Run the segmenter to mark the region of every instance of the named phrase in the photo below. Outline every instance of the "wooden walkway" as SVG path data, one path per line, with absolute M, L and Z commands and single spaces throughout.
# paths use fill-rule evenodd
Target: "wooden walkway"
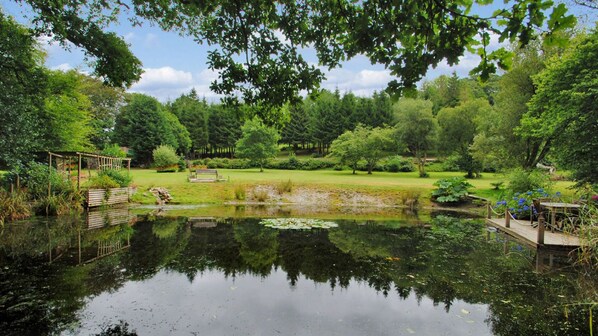
M 542 247 L 543 248 L 568 249 L 574 249 L 582 246 L 579 237 L 565 233 L 559 232 L 551 232 L 549 228 L 544 231 L 544 244 L 538 244 L 538 228 L 530 225 L 529 221 L 522 222 L 511 219 L 509 228 L 506 227 L 505 218 L 487 218 L 486 220 L 487 224 L 516 238 L 534 248 Z

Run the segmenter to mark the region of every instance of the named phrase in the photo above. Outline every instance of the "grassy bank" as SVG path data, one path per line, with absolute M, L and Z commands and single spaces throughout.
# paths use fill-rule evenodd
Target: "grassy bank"
M 229 202 L 255 202 L 254 191 L 267 189 L 271 193 L 264 202 L 293 203 L 301 203 L 298 194 L 302 194 L 306 198 L 305 202 L 317 203 L 319 201 L 334 205 L 346 204 L 353 205 L 360 203 L 386 205 L 401 205 L 404 198 L 419 194 L 420 205 L 431 206 L 430 197 L 434 182 L 440 179 L 464 175 L 457 172 L 433 172 L 429 178 L 419 178 L 416 172 L 406 173 L 396 173 L 376 172 L 370 176 L 362 172 L 355 175 L 348 171 L 320 170 L 314 171 L 267 170 L 261 174 L 258 169 L 235 170 L 221 169 L 217 170 L 228 181 L 215 183 L 189 183 L 187 180 L 188 172 L 170 173 L 158 173 L 153 170 L 132 169 L 134 183 L 139 189 L 134 201 L 152 205 L 156 200 L 147 190 L 152 187 L 165 187 L 174 198 L 174 203 L 185 204 L 221 204 Z M 485 174 L 482 178 L 469 180 L 474 187 L 472 193 L 484 197 L 494 199 L 500 195 L 500 191 L 492 190 L 492 183 L 507 180 L 503 174 Z M 272 195 L 279 185 L 290 180 L 292 185 L 292 191 Z M 565 194 L 572 192 L 566 188 L 572 184 L 567 182 L 557 182 L 554 189 L 559 190 Z M 245 193 L 245 200 L 240 200 L 235 197 L 236 193 Z

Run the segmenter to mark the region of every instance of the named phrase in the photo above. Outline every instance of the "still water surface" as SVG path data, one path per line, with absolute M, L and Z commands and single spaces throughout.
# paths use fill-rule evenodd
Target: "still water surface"
M 339 227 L 326 230 L 284 231 L 263 227 L 258 219 L 164 217 L 145 214 L 137 219 L 127 214 L 104 215 L 102 225 L 93 220 L 86 223 L 76 218 L 44 219 L 18 223 L 5 227 L 0 240 L 0 328 L 5 335 L 38 334 L 95 335 L 123 321 L 140 335 L 567 335 L 589 334 L 589 313 L 587 307 L 573 304 L 587 301 L 596 288 L 595 281 L 563 262 L 568 257 L 544 253 L 538 255 L 497 233 L 489 232 L 480 221 L 439 216 L 422 223 L 416 220 L 386 221 L 338 220 Z

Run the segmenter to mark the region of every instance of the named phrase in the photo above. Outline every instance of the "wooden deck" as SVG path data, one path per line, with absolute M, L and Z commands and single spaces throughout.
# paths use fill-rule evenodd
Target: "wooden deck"
M 516 238 L 521 241 L 534 248 L 542 247 L 543 248 L 568 249 L 574 249 L 582 246 L 579 237 L 565 233 L 559 232 L 551 232 L 548 228 L 544 232 L 544 244 L 538 244 L 538 228 L 530 225 L 529 221 L 520 222 L 512 219 L 510 222 L 510 227 L 507 229 L 504 218 L 488 218 L 486 221 L 488 225 L 492 226 L 505 233 Z

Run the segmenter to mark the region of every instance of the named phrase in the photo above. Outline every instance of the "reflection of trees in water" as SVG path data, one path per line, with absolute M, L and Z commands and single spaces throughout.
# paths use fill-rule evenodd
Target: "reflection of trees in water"
M 141 280 L 150 278 L 166 265 L 180 256 L 181 252 L 185 249 L 189 241 L 191 234 L 191 230 L 186 224 L 186 218 L 170 218 L 158 217 L 150 222 L 141 222 L 136 225 L 136 232 L 131 238 L 131 247 L 129 251 L 125 256 L 123 260 L 123 266 L 132 280 Z M 159 229 L 154 229 L 155 225 Z
M 77 215 L 70 216 L 62 216 L 50 219 L 44 218 L 34 218 L 30 220 L 18 222 L 4 227 L 0 235 L 0 250 L 4 255 L 16 257 L 17 258 L 26 256 L 32 258 L 49 259 L 48 254 L 52 254 L 52 259 L 66 247 L 73 243 L 81 225 L 81 218 Z
M 270 272 L 272 267 L 277 261 L 279 243 L 277 238 L 278 232 L 274 230 L 263 230 L 256 222 L 246 222 L 233 225 L 234 238 L 240 244 L 239 249 L 240 256 L 252 271 L 263 276 L 267 276 Z
M 33 330 L 43 334 L 61 329 L 74 322 L 76 311 L 82 307 L 85 297 L 119 289 L 127 280 L 148 279 L 164 268 L 186 274 L 190 282 L 204 271 L 218 271 L 229 277 L 245 274 L 267 276 L 275 268 L 285 271 L 291 286 L 304 277 L 313 281 L 347 288 L 352 281 L 365 283 L 384 294 L 404 299 L 412 295 L 419 299 L 428 298 L 435 304 L 443 304 L 448 312 L 456 300 L 489 305 L 490 314 L 487 321 L 496 335 L 577 334 L 588 333 L 587 306 L 569 306 L 567 317 L 563 306 L 571 301 L 578 302 L 584 298 L 596 301 L 596 282 L 577 274 L 538 274 L 533 272 L 530 260 L 507 248 L 493 240 L 487 241 L 481 223 L 443 218 L 433 221 L 430 228 L 391 225 L 346 223 L 332 230 L 278 231 L 260 226 L 257 220 L 230 220 L 211 228 L 193 228 L 184 219 L 158 218 L 151 222 L 139 222 L 131 239 L 131 248 L 125 253 L 115 254 L 86 265 L 74 267 L 59 263 L 39 264 L 30 257 L 47 250 L 48 227 L 27 226 L 11 229 L 0 243 L 0 260 L 5 267 L 0 268 L 2 305 L 14 308 L 0 310 L 0 330 L 15 330 Z M 53 228 L 51 235 L 61 236 L 56 241 L 73 240 L 77 233 L 77 228 L 64 223 Z M 588 281 L 583 292 L 577 287 L 584 279 Z M 109 235 L 110 229 L 96 235 Z M 493 232 L 492 239 L 501 237 Z
M 0 239 L 0 305 L 0 329 L 5 334 L 26 335 L 33 334 L 38 335 L 51 334 L 64 329 L 76 322 L 76 312 L 83 307 L 87 296 L 101 293 L 119 288 L 126 279 L 119 267 L 121 254 L 116 254 L 89 264 L 75 266 L 77 258 L 69 256 L 80 246 L 84 248 L 92 243 L 80 234 L 86 228 L 79 217 L 62 216 L 55 218 L 37 219 L 28 223 L 24 222 L 16 225 L 7 226 Z M 98 230 L 91 236 L 112 239 L 123 230 Z

